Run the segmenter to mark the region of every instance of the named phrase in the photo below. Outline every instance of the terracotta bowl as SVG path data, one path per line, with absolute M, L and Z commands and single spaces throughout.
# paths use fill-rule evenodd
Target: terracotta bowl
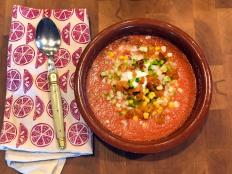
M 188 35 L 177 27 L 164 22 L 151 19 L 132 19 L 130 20 L 122 21 L 105 29 L 94 38 L 86 48 L 82 54 L 77 66 L 74 83 L 75 83 L 75 95 L 78 107 L 81 114 L 93 132 L 100 138 L 107 143 L 119 149 L 135 153 L 154 153 L 167 150 L 183 142 L 200 127 L 205 119 L 210 104 L 212 91 L 212 80 L 210 70 L 203 52 L 195 41 Z M 177 131 L 166 137 L 157 141 L 147 141 L 135 142 L 120 138 L 112 133 L 100 124 L 100 122 L 96 119 L 88 101 L 86 90 L 86 81 L 89 69 L 90 69 L 93 62 L 101 50 L 114 40 L 126 35 L 131 35 L 136 34 L 153 35 L 161 37 L 169 41 L 179 48 L 183 52 L 184 52 L 192 66 L 197 80 L 197 92 L 196 101 L 190 115 L 187 120 Z

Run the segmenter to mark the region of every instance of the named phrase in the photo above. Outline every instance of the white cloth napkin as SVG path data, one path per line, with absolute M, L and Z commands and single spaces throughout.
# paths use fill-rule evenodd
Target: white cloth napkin
M 0 136 L 0 149 L 6 150 L 6 160 L 8 165 L 22 173 L 29 174 L 56 174 L 60 173 L 67 157 L 73 157 L 83 155 L 89 155 L 93 153 L 92 148 L 92 134 L 88 127 L 80 115 L 75 101 L 73 89 L 73 77 L 78 59 L 80 55 L 90 40 L 89 23 L 86 9 L 59 9 L 55 10 L 43 9 L 36 9 L 15 5 L 13 7 L 12 20 L 9 37 L 7 64 L 7 86 L 5 108 L 3 124 Z M 62 40 L 60 49 L 55 57 L 55 64 L 58 71 L 63 107 L 66 137 L 67 146 L 65 150 L 60 150 L 57 145 L 53 123 L 47 77 L 47 57 L 37 50 L 35 43 L 35 30 L 38 23 L 43 17 L 49 17 L 55 22 L 60 32 Z

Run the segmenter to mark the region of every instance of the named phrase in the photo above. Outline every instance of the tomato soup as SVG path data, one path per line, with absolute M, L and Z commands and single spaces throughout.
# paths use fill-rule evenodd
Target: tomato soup
M 186 120 L 190 114 L 194 104 L 196 96 L 196 80 L 192 68 L 185 55 L 176 47 L 171 43 L 161 38 L 153 36 L 137 35 L 129 35 L 116 40 L 104 48 L 95 59 L 89 71 L 87 82 L 87 93 L 88 99 L 95 116 L 103 126 L 114 134 L 125 139 L 135 141 L 145 141 L 156 140 L 168 136 L 180 127 Z

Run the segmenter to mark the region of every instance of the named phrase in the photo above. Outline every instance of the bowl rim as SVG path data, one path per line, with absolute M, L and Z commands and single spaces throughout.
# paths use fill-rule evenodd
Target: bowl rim
M 175 146 L 180 144 L 184 141 L 194 132 L 200 127 L 206 118 L 209 108 L 212 96 L 212 78 L 209 66 L 206 58 L 202 50 L 198 44 L 187 34 L 183 31 L 177 27 L 166 22 L 161 21 L 153 19 L 143 18 L 135 18 L 121 21 L 106 28 L 96 35 L 93 39 L 88 45 L 83 52 L 78 62 L 77 67 L 75 74 L 74 81 L 74 89 L 75 97 L 77 104 L 79 110 L 82 116 L 92 131 L 99 137 L 109 144 L 117 148 L 121 149 L 125 151 L 136 153 L 145 153 L 143 154 L 151 153 L 155 153 L 167 150 Z M 188 45 L 198 56 L 197 56 L 200 61 L 201 65 L 204 70 L 204 74 L 202 74 L 204 78 L 205 91 L 202 104 L 194 120 L 179 134 L 173 138 L 162 142 L 158 142 L 155 144 L 142 144 L 131 142 L 124 141 L 118 137 L 104 130 L 98 125 L 94 124 L 94 121 L 91 115 L 89 110 L 90 108 L 85 100 L 86 96 L 82 85 L 83 81 L 82 77 L 86 62 L 88 58 L 88 54 L 90 50 L 94 50 L 94 46 L 104 37 L 110 33 L 116 30 L 130 26 L 139 25 L 144 25 L 142 24 L 154 25 L 165 28 L 174 33 L 183 39 Z

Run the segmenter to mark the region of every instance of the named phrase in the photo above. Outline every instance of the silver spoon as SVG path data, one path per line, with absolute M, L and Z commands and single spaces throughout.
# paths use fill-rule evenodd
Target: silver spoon
M 49 82 L 51 99 L 52 109 L 57 140 L 58 140 L 58 144 L 60 149 L 64 149 L 65 147 L 65 140 L 64 127 L 63 112 L 61 98 L 60 90 L 58 82 L 58 77 L 56 69 L 53 58 L 54 58 L 54 55 L 58 50 L 60 46 L 61 41 L 59 32 L 56 26 L 52 20 L 48 18 L 43 18 L 39 23 L 36 30 L 36 44 L 39 50 L 45 53 L 48 57 L 48 78 Z

